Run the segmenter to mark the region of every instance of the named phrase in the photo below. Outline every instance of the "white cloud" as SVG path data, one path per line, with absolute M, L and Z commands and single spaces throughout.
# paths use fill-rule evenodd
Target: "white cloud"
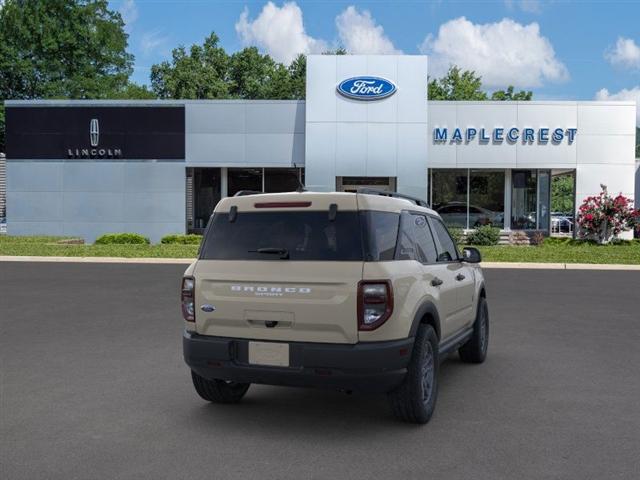
M 130 33 L 134 24 L 138 18 L 139 14 L 135 0 L 124 0 L 124 1 L 119 10 L 119 11 L 125 24 L 125 32 Z
M 141 36 L 140 43 L 140 49 L 144 55 L 148 55 L 152 53 L 167 43 L 167 37 L 162 34 L 159 30 L 154 30 L 152 31 L 146 32 Z
M 342 46 L 351 54 L 399 54 L 403 52 L 395 48 L 392 42 L 385 34 L 382 26 L 376 24 L 369 11 L 365 10 L 359 12 L 354 6 L 350 6 L 336 17 L 336 25 Z
M 615 46 L 610 48 L 605 54 L 605 58 L 613 65 L 633 69 L 640 69 L 640 46 L 637 45 L 633 39 L 621 37 L 618 38 Z
M 527 13 L 531 13 L 538 14 L 542 12 L 542 6 L 540 0 L 521 0 L 517 1 L 511 0 L 505 0 L 504 2 L 506 7 L 510 10 L 512 10 L 517 7 L 523 11 Z
M 475 24 L 463 17 L 448 21 L 440 26 L 437 36 L 428 35 L 420 46 L 421 53 L 430 54 L 430 70 L 435 77 L 443 75 L 451 64 L 461 68 L 474 71 L 482 77 L 484 87 L 502 87 L 513 85 L 519 88 L 541 87 L 546 81 L 559 82 L 568 80 L 569 74 L 564 64 L 557 59 L 553 47 L 548 39 L 541 35 L 539 25 L 534 22 L 526 26 L 508 18 L 495 23 Z
M 629 89 L 623 89 L 615 93 L 609 92 L 607 88 L 603 88 L 596 93 L 595 99 L 601 101 L 636 101 L 636 124 L 640 127 L 640 85 Z
M 306 34 L 303 23 L 303 16 L 300 7 L 294 2 L 288 2 L 279 7 L 270 1 L 264 7 L 259 15 L 252 22 L 249 18 L 249 13 L 246 6 L 235 25 L 236 31 L 244 45 L 254 45 L 271 56 L 277 61 L 289 64 L 298 54 L 319 53 L 327 49 L 327 45 L 324 41 L 313 38 Z

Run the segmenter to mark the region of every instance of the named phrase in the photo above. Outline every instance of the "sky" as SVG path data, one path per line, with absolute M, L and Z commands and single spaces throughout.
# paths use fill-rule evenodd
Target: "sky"
M 640 104 L 640 0 L 597 1 L 525 0 L 478 0 L 474 1 L 418 0 L 380 0 L 358 1 L 326 0 L 266 1 L 213 0 L 111 0 L 111 7 L 121 12 L 129 35 L 129 51 L 135 55 L 134 81 L 148 85 L 151 65 L 171 58 L 171 50 L 179 45 L 201 44 L 206 36 L 213 31 L 220 37 L 221 45 L 230 53 L 248 46 L 255 46 L 286 65 L 299 53 L 318 53 L 341 46 L 352 54 L 424 54 L 429 56 L 430 76 L 441 76 L 452 63 L 480 74 L 488 91 L 513 85 L 518 89 L 532 90 L 536 100 L 635 100 Z

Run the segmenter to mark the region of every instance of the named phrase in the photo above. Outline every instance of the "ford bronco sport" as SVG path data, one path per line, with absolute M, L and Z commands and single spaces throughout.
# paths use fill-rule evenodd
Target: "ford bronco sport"
M 460 253 L 439 216 L 419 200 L 397 194 L 371 191 L 354 193 L 322 193 L 302 192 L 234 196 L 220 200 L 210 220 L 196 261 L 189 266 L 182 281 L 183 343 L 185 361 L 190 367 L 195 390 L 205 400 L 221 403 L 237 403 L 246 393 L 251 383 L 296 386 L 313 386 L 387 393 L 394 414 L 402 420 L 426 424 L 434 411 L 438 390 L 439 362 L 456 349 L 464 362 L 482 363 L 486 356 L 489 332 L 489 317 L 479 251 L 467 247 Z

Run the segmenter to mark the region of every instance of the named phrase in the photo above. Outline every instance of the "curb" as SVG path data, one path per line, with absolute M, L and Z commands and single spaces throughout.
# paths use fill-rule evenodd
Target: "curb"
M 49 256 L 0 256 L 0 262 L 34 262 L 57 263 L 103 263 L 126 264 L 190 264 L 196 259 L 186 258 L 133 258 L 111 257 L 71 257 Z M 481 267 L 487 269 L 532 269 L 537 270 L 541 269 L 560 270 L 598 270 L 621 271 L 640 271 L 640 265 L 634 264 L 591 264 L 569 263 L 538 263 L 516 262 L 482 262 Z
M 134 258 L 112 257 L 72 257 L 50 256 L 0 256 L 0 262 L 33 262 L 56 263 L 98 263 L 143 264 L 191 264 L 196 259 L 184 258 Z
M 504 262 L 482 262 L 481 265 L 483 269 L 541 269 L 564 270 L 598 270 L 621 271 L 640 271 L 640 265 L 634 264 L 594 264 L 572 263 L 546 263 Z

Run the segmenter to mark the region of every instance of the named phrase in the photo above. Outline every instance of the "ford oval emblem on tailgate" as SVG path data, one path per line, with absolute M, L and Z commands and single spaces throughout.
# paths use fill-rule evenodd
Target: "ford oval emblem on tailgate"
M 364 76 L 360 77 L 355 77 L 344 80 L 336 87 L 340 94 L 346 97 L 358 100 L 376 100 L 385 98 L 394 94 L 397 90 L 396 85 L 392 82 L 383 78 L 370 76 Z
M 215 307 L 212 305 L 206 304 L 201 306 L 201 310 L 205 312 L 211 312 L 215 311 Z

